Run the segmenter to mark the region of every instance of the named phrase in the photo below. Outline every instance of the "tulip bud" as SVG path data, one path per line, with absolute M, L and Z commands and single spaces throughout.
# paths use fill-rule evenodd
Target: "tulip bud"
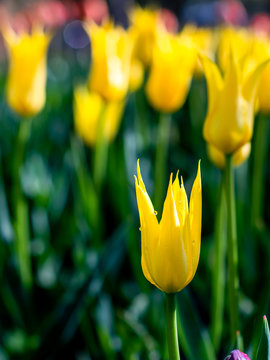
M 230 355 L 225 358 L 225 360 L 250 360 L 250 359 L 246 354 L 241 352 L 242 351 L 237 350 L 233 350 Z

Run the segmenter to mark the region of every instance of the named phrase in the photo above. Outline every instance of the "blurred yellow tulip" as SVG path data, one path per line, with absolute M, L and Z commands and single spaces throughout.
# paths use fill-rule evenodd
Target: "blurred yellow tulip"
M 138 181 L 135 175 L 135 182 L 137 201 L 140 218 L 141 232 L 141 247 L 142 249 L 141 262 L 143 272 L 146 279 L 161 290 L 167 293 L 174 293 L 179 291 L 185 287 L 193 278 L 197 269 L 200 254 L 201 232 L 201 223 L 202 201 L 201 187 L 200 164 L 192 189 L 189 206 L 182 179 L 180 186 L 177 172 L 176 179 L 172 183 L 172 173 L 171 175 L 166 198 L 160 223 L 158 222 L 154 208 L 145 188 L 140 171 L 139 163 L 138 161 L 137 166 Z
M 135 55 L 138 59 L 142 61 L 144 65 L 149 66 L 152 60 L 153 50 L 154 45 L 158 37 L 160 31 L 164 30 L 164 27 L 160 18 L 157 10 L 148 9 L 146 8 L 144 9 L 136 5 L 130 12 L 130 16 L 131 30 L 136 36 L 135 45 Z
M 120 27 L 115 27 L 110 23 L 99 26 L 93 23 L 86 23 L 85 28 L 88 33 L 91 40 L 92 57 L 91 68 L 89 76 L 89 86 L 90 90 L 99 93 L 106 101 L 119 101 L 123 99 L 128 91 L 130 72 L 131 57 L 134 44 L 129 32 Z
M 73 101 L 74 119 L 75 127 L 76 131 L 86 144 L 93 146 L 96 144 L 98 136 L 99 126 L 101 120 L 101 116 L 104 116 L 103 121 L 104 126 L 103 129 L 103 135 L 108 142 L 111 142 L 115 137 L 118 131 L 124 108 L 124 101 L 105 103 L 99 94 L 89 91 L 86 86 L 79 85 L 75 88 L 74 93 L 74 103 Z M 104 106 L 104 111 L 101 115 L 101 113 Z
M 217 55 L 219 65 L 223 72 L 225 72 L 227 67 L 230 66 L 230 57 L 231 51 L 233 51 L 234 57 L 236 62 L 242 65 L 245 60 L 246 62 L 246 57 L 252 54 L 253 41 L 254 39 L 251 32 L 246 28 L 240 28 L 226 27 L 220 30 L 220 38 Z
M 223 169 L 225 168 L 226 159 L 224 154 L 218 149 L 209 143 L 207 146 L 207 152 L 210 159 L 218 168 Z M 233 154 L 233 159 L 232 157 L 233 164 L 234 166 L 238 166 L 240 165 L 247 160 L 250 154 L 251 150 L 251 143 L 249 142 L 242 146 L 236 151 Z
M 150 73 L 146 85 L 146 94 L 149 101 L 154 108 L 161 112 L 168 113 L 172 113 L 176 111 L 182 106 L 186 99 L 189 89 L 197 57 L 197 51 L 192 41 L 187 36 L 177 36 L 170 34 L 163 34 L 158 39 L 154 48 L 152 65 L 150 69 Z
M 254 111 L 254 106 L 259 83 L 262 73 L 265 68 L 267 61 L 255 66 L 252 70 L 244 71 L 241 64 L 237 63 L 233 52 L 230 53 L 229 60 L 229 65 L 226 67 L 224 79 L 222 76 L 216 64 L 205 57 L 201 57 L 202 62 L 207 82 L 208 94 L 208 111 L 203 130 L 205 140 L 225 154 L 232 154 L 242 146 L 250 141 L 253 133 Z
M 16 34 L 11 28 L 6 28 L 3 32 L 5 43 L 7 47 L 9 58 L 9 69 L 6 90 L 6 97 L 8 105 L 16 112 L 22 116 L 26 117 L 34 115 L 41 111 L 45 104 L 46 98 L 46 80 L 47 76 L 46 61 L 46 55 L 51 36 L 38 28 L 33 29 L 31 34 L 24 33 L 20 34 Z
M 209 58 L 214 61 L 218 42 L 218 33 L 216 29 L 210 28 L 201 27 L 201 28 L 195 26 L 191 24 L 186 24 L 181 33 L 182 34 L 191 38 L 199 53 L 205 55 Z M 194 76 L 201 76 L 203 73 L 202 67 L 199 59 L 197 59 L 196 66 L 194 72 Z
M 258 107 L 260 111 L 266 113 L 270 113 L 270 64 L 267 64 L 264 70 L 259 84 L 258 93 L 258 103 L 259 101 Z M 262 61 L 270 58 L 270 41 L 268 38 L 260 36 L 255 38 L 253 50 L 253 55 L 256 61 Z

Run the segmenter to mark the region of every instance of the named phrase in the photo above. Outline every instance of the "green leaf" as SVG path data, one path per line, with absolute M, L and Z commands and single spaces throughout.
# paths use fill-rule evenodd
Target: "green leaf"
M 256 360 L 270 360 L 270 335 L 268 323 L 266 316 L 264 316 L 263 319 L 263 327 L 260 342 L 258 347 L 257 352 Z

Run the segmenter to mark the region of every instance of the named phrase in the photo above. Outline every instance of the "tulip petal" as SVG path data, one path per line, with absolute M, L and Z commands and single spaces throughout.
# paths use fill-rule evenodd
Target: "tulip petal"
M 212 112 L 215 105 L 218 97 L 223 85 L 223 80 L 217 65 L 205 56 L 200 55 L 199 58 L 202 64 L 204 71 L 207 83 L 208 95 L 208 113 Z
M 139 158 L 137 161 L 137 173 L 138 177 L 139 185 L 142 189 L 145 193 L 146 191 L 146 189 L 141 175 L 139 163 Z
M 237 99 L 239 98 L 240 92 L 240 76 L 236 62 L 233 52 L 231 52 L 230 55 L 229 65 L 224 78 L 224 86 L 222 92 L 222 100 L 226 102 L 227 104 L 227 110 L 232 109 L 233 113 L 235 113 L 235 109 L 237 106 Z M 230 115 L 228 115 L 228 120 L 230 120 Z M 234 117 L 231 118 L 234 119 Z
M 179 291 L 185 282 L 187 271 L 187 261 L 183 242 L 181 238 L 181 230 L 174 198 L 173 194 L 172 177 L 171 176 L 162 215 L 158 245 L 154 254 L 153 267 L 153 278 L 158 279 L 158 283 L 162 290 L 168 293 Z
M 173 194 L 176 206 L 177 214 L 178 212 L 178 217 L 180 224 L 180 226 L 184 226 L 185 220 L 185 218 L 188 212 L 188 202 L 186 192 L 184 186 L 182 176 L 181 179 L 181 187 L 179 183 L 178 173 L 178 171 L 175 179 L 173 183 Z
M 139 184 L 137 179 L 135 176 L 135 183 L 137 200 L 139 212 L 141 228 L 141 243 L 142 253 L 141 262 L 144 275 L 147 279 L 149 281 L 156 286 L 159 287 L 157 283 L 153 280 L 152 271 L 152 263 L 153 253 L 156 247 L 158 239 L 159 224 L 158 223 L 152 203 L 148 195 L 144 190 Z
M 255 98 L 261 78 L 263 72 L 265 68 L 269 63 L 270 59 L 269 59 L 256 66 L 255 68 L 249 75 L 246 80 L 243 87 L 243 97 L 249 102 L 254 102 Z
M 200 252 L 201 236 L 201 229 L 202 207 L 202 197 L 201 182 L 200 165 L 199 161 L 197 175 L 195 180 L 193 186 L 190 199 L 190 208 L 189 212 L 190 220 L 191 244 L 192 248 L 192 263 L 193 277 L 196 271 L 198 264 Z

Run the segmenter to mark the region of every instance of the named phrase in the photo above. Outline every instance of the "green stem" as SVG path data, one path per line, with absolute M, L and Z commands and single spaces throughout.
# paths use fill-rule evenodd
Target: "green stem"
M 180 356 L 178 340 L 177 327 L 176 311 L 176 307 L 175 294 L 166 294 L 166 313 L 167 335 L 167 340 L 168 346 L 169 360 L 180 360 Z
M 252 181 L 251 190 L 251 224 L 253 228 L 263 223 L 263 210 L 265 187 L 264 180 L 266 161 L 268 138 L 267 134 L 268 130 L 268 123 L 269 119 L 265 115 L 261 114 L 256 120 L 255 125 L 254 136 L 253 155 Z
M 239 296 L 238 261 L 237 235 L 236 218 L 235 202 L 234 183 L 233 168 L 232 159 L 232 155 L 226 155 L 226 164 L 224 176 L 225 176 L 225 190 L 226 194 L 227 214 L 227 226 L 228 248 L 228 281 L 229 303 L 230 322 L 231 330 L 231 337 L 232 343 L 235 343 L 236 337 L 236 333 L 239 329 L 239 321 L 238 308 Z
M 97 139 L 95 150 L 94 159 L 93 178 L 96 189 L 98 194 L 100 194 L 101 188 L 104 181 L 105 176 L 107 167 L 108 149 L 108 142 L 104 135 L 105 119 L 106 103 L 104 102 L 101 109 L 99 116 L 98 124 Z
M 79 194 L 84 213 L 89 225 L 93 232 L 93 239 L 96 246 L 99 247 L 101 243 L 101 223 L 100 218 L 101 214 L 100 209 L 100 204 L 93 181 L 88 168 L 85 154 L 83 146 L 80 140 L 72 137 L 71 142 L 71 152 L 75 171 L 77 179 Z
M 170 135 L 171 121 L 171 115 L 169 114 L 160 113 L 158 128 L 156 149 L 155 170 L 155 179 L 154 200 L 154 204 L 155 208 L 159 213 L 162 209 L 162 206 L 164 199 L 166 189 L 165 188 L 165 180 L 167 173 L 167 168 L 168 152 Z
M 213 290 L 212 307 L 212 315 L 211 332 L 214 346 L 216 351 L 218 351 L 220 343 L 222 332 L 224 305 L 225 274 L 225 268 L 226 246 L 226 203 L 225 194 L 223 186 L 224 178 L 220 185 L 216 215 L 215 221 L 214 240 L 214 257 L 215 255 L 213 270 Z
M 31 129 L 31 119 L 21 119 L 14 156 L 13 165 L 13 182 L 14 180 L 13 191 L 14 217 L 15 218 L 14 225 L 16 235 L 15 248 L 17 256 L 19 271 L 23 286 L 27 289 L 31 288 L 33 280 L 31 265 L 30 240 L 29 229 L 29 222 L 28 205 L 21 190 L 20 175 L 20 170 L 24 160 L 25 147 L 30 135 Z

